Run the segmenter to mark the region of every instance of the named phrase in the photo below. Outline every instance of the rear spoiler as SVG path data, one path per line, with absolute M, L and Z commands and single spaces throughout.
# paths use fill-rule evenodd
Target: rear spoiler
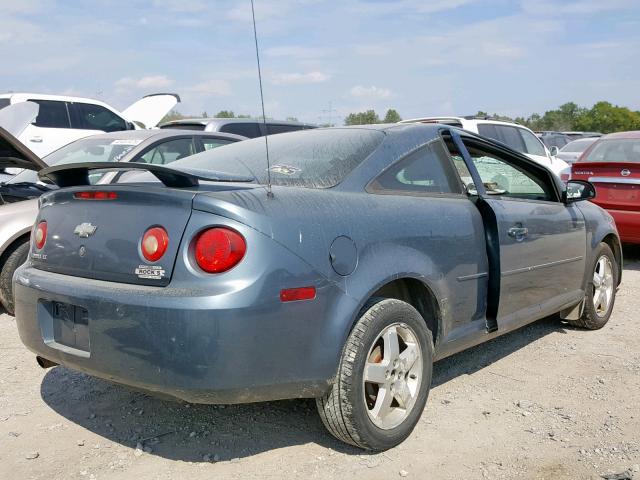
M 91 185 L 89 178 L 89 172 L 95 170 L 121 171 L 128 170 L 141 170 L 150 172 L 167 187 L 178 188 L 186 188 L 198 186 L 200 181 L 227 182 L 252 182 L 254 177 L 233 175 L 222 172 L 194 169 L 183 169 L 179 170 L 156 164 L 136 163 L 90 162 L 48 167 L 40 171 L 38 175 L 41 180 L 47 179 L 60 187 L 83 186 Z

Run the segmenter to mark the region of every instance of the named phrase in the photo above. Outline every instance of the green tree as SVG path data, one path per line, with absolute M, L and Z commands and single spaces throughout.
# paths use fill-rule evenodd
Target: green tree
M 358 125 L 373 124 L 380 123 L 380 119 L 376 112 L 372 109 L 363 112 L 351 113 L 346 116 L 345 121 L 345 125 Z
M 234 112 L 229 110 L 220 110 L 215 116 L 215 117 L 220 118 L 236 118 Z
M 596 131 L 604 133 L 609 133 L 619 131 L 640 130 L 640 112 L 632 111 L 626 107 L 617 106 L 605 101 L 602 101 L 597 103 L 590 109 L 577 121 L 575 126 L 577 130 L 590 131 Z
M 398 112 L 394 109 L 388 109 L 383 120 L 383 123 L 396 123 L 401 121 L 402 119 Z
M 201 115 L 202 118 L 208 118 L 209 116 L 206 110 L 202 112 Z
M 159 123 L 164 123 L 185 118 L 187 118 L 186 117 L 176 110 L 171 110 L 170 112 L 165 115 Z

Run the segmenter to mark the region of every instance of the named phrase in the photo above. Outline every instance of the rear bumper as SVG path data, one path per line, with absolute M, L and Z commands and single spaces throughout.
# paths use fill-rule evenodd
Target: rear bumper
M 610 209 L 606 210 L 611 214 L 615 221 L 620 237 L 622 243 L 640 244 L 640 211 L 615 210 Z
M 290 398 L 316 397 L 325 393 L 336 370 L 341 348 L 342 328 L 338 322 L 331 322 L 332 301 L 345 302 L 344 294 L 328 283 L 319 283 L 315 301 L 282 303 L 277 298 L 255 305 L 265 285 L 240 286 L 237 291 L 217 296 L 204 295 L 191 289 L 163 288 L 120 284 L 74 277 L 41 271 L 25 264 L 14 275 L 17 325 L 22 342 L 34 353 L 54 362 L 104 379 L 196 403 L 239 403 Z M 61 302 L 87 309 L 89 345 L 86 351 L 67 348 L 51 338 L 51 317 L 46 306 L 51 302 Z

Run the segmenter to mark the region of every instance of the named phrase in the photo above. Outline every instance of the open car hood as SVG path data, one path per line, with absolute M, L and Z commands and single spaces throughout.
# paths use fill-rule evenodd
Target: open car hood
M 38 171 L 42 169 L 47 168 L 47 164 L 43 161 L 16 138 L 4 128 L 0 126 L 0 168 L 15 168 L 28 169 Z
M 176 104 L 180 102 L 180 98 L 177 94 L 167 93 L 159 93 L 146 96 L 131 105 L 122 112 L 126 119 L 137 124 L 145 128 L 151 128 L 156 126 L 162 119 L 167 114 L 171 111 Z
M 39 110 L 39 105 L 33 102 L 26 101 L 10 105 L 0 109 L 0 126 L 15 137 L 18 137 L 30 123 L 34 121 L 38 114 Z

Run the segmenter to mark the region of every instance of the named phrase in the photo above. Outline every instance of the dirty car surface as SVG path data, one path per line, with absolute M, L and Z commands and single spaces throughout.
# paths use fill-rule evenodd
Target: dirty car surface
M 601 328 L 610 317 L 622 263 L 616 226 L 605 211 L 568 193 L 550 171 L 502 145 L 446 125 L 402 125 L 311 130 L 269 137 L 270 169 L 266 167 L 264 138 L 246 141 L 174 162 L 170 167 L 138 165 L 156 177 L 141 184 L 89 186 L 90 165 L 53 168 L 40 172 L 64 188 L 43 195 L 28 262 L 14 276 L 17 322 L 22 342 L 42 359 L 124 384 L 198 403 L 234 403 L 315 396 L 324 425 L 340 440 L 377 451 L 397 444 L 409 435 L 427 401 L 432 362 L 556 312 L 582 328 Z

